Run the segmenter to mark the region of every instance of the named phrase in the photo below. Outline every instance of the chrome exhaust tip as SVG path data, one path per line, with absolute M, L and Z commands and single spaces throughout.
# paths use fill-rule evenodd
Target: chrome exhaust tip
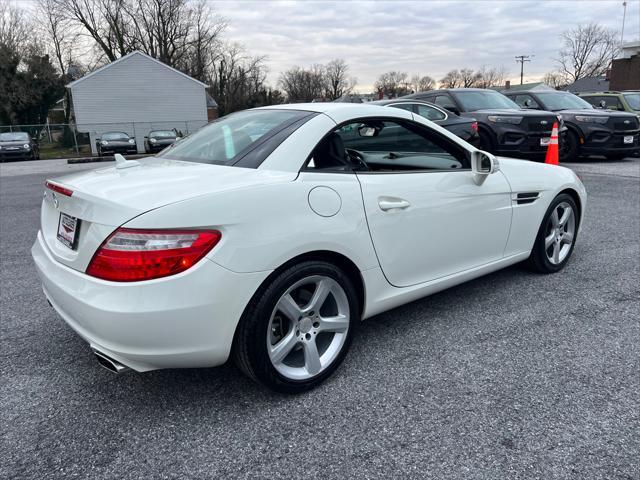
M 92 350 L 99 364 L 104 368 L 115 374 L 120 374 L 130 369 L 122 364 L 110 358 L 104 354 L 96 350 Z

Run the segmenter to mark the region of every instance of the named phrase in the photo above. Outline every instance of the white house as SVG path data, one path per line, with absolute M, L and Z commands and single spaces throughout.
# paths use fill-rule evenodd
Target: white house
M 122 131 L 135 136 L 139 153 L 144 151 L 144 138 L 152 129 L 175 129 L 185 134 L 207 124 L 207 105 L 205 84 L 139 51 L 135 51 L 109 64 L 102 67 L 67 85 L 71 93 L 73 108 L 78 131 L 90 134 L 92 152 L 96 154 L 96 140 L 103 133 L 109 131 Z

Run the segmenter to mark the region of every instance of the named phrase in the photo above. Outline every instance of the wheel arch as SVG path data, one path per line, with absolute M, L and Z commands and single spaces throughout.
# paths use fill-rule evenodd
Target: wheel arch
M 260 285 L 256 290 L 247 304 L 240 318 L 235 327 L 232 344 L 231 351 L 236 348 L 239 328 L 247 310 L 254 301 L 281 272 L 294 265 L 305 261 L 318 260 L 331 263 L 341 268 L 353 283 L 356 290 L 358 301 L 358 315 L 360 319 L 364 311 L 365 301 L 365 286 L 363 278 L 358 267 L 353 261 L 343 254 L 329 250 L 313 250 L 295 256 L 286 261 L 276 268 Z
M 583 208 L 580 196 L 578 192 L 572 188 L 565 188 L 557 193 L 556 197 L 562 194 L 566 194 L 572 197 L 578 209 L 578 214 L 577 216 L 579 220 L 579 225 L 581 225 Z
M 352 282 L 357 293 L 360 316 L 364 310 L 365 294 L 365 287 L 363 278 L 359 268 L 353 261 L 343 254 L 330 250 L 314 250 L 296 256 L 288 260 L 275 269 L 263 283 L 269 282 L 276 275 L 295 264 L 311 260 L 317 260 L 331 263 L 341 268 Z

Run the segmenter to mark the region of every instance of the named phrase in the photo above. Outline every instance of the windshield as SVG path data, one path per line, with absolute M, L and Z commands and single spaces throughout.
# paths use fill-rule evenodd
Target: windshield
M 129 136 L 125 133 L 121 132 L 107 132 L 102 135 L 102 140 L 128 140 Z
M 149 133 L 149 137 L 158 138 L 175 138 L 177 134 L 173 131 L 153 131 Z
M 569 93 L 564 93 L 546 92 L 544 93 L 537 93 L 537 94 L 545 109 L 551 111 L 555 111 L 573 109 L 593 109 L 593 106 L 589 103 L 577 96 Z
M 633 110 L 640 111 L 640 93 L 627 93 L 623 94 L 624 97 L 627 101 L 629 105 Z
M 0 133 L 0 141 L 8 142 L 13 141 L 29 141 L 29 137 L 27 133 L 25 132 L 6 132 L 4 133 Z
M 453 91 L 451 92 L 462 105 L 464 111 L 473 111 L 485 109 L 521 109 L 517 104 L 505 96 L 497 92 L 490 90 L 484 90 L 480 91 Z
M 158 156 L 178 160 L 210 164 L 232 164 L 237 156 L 245 151 L 262 137 L 273 132 L 277 132 L 292 122 L 309 114 L 307 111 L 266 109 L 264 110 L 249 110 L 231 114 L 209 124 L 187 137 L 177 142 Z

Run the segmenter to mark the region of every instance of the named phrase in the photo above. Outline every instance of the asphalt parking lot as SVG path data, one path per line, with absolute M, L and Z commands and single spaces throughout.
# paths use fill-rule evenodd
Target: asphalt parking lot
M 44 179 L 68 170 L 92 167 L 38 161 L 26 168 L 5 164 L 0 172 L 1 350 L 1 396 L 2 448 L 0 478 L 407 478 L 514 479 L 519 478 L 640 479 L 640 159 L 617 162 L 584 161 L 567 165 L 580 173 L 589 192 L 588 214 L 573 257 L 564 272 L 548 277 L 515 266 L 365 321 L 342 368 L 321 387 L 304 395 L 288 397 L 268 392 L 243 377 L 232 365 L 211 369 L 173 370 L 115 376 L 98 366 L 85 343 L 46 305 L 29 253 L 37 230 Z

